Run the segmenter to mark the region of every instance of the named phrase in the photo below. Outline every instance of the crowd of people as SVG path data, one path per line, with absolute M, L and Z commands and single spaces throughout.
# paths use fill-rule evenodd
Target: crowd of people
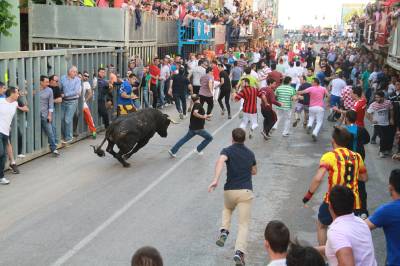
M 59 155 L 57 148 L 60 142 L 68 146 L 73 140 L 76 117 L 83 114 L 92 136 L 96 138 L 96 129 L 90 112 L 97 111 L 107 129 L 113 116 L 125 116 L 142 108 L 162 108 L 174 104 L 180 120 L 190 119 L 188 132 L 169 151 L 170 157 L 175 158 L 181 146 L 197 135 L 205 139 L 194 150 L 201 155 L 214 138 L 206 131 L 206 123 L 217 115 L 213 104 L 218 102 L 220 116 L 232 119 L 231 100 L 240 102 L 240 127 L 232 131 L 232 145 L 222 150 L 216 165 L 214 179 L 208 188 L 210 193 L 218 186 L 223 167 L 227 165 L 227 179 L 224 189 L 224 205 L 221 229 L 216 244 L 222 248 L 229 234 L 232 211 L 239 209 L 239 227 L 234 254 L 236 265 L 244 265 L 253 195 L 252 176 L 258 174 L 255 154 L 244 145 L 246 137 L 252 138 L 259 126 L 257 114 L 261 113 L 264 119 L 260 132 L 267 142 L 279 137 L 272 131 L 280 131 L 283 138 L 290 137 L 293 128 L 301 124 L 314 142 L 318 141 L 320 131 L 325 121 L 325 112 L 329 113 L 328 120 L 334 127 L 331 141 L 333 150 L 322 155 L 318 169 L 303 199 L 305 206 L 318 189 L 324 177 L 328 174 L 329 186 L 318 212 L 318 248 L 289 244 L 289 231 L 281 221 L 270 221 L 265 231 L 265 246 L 272 260 L 271 265 L 326 265 L 322 256 L 326 257 L 330 265 L 370 265 L 376 265 L 370 229 L 383 227 L 387 242 L 387 265 L 400 265 L 400 241 L 398 223 L 400 219 L 400 170 L 393 170 L 389 180 L 389 190 L 394 201 L 382 206 L 370 216 L 367 203 L 366 183 L 368 179 L 364 145 L 368 143 L 375 144 L 379 138 L 379 156 L 383 158 L 392 154 L 392 149 L 400 130 L 400 81 L 398 73 L 386 66 L 382 66 L 370 53 L 345 42 L 326 45 L 316 52 L 314 44 L 288 41 L 281 44 L 267 42 L 257 47 L 244 47 L 231 48 L 218 55 L 209 51 L 191 55 L 185 60 L 181 56 L 156 58 L 147 66 L 137 57 L 131 57 L 127 73 L 118 73 L 112 64 L 107 69 L 99 68 L 95 76 L 91 78 L 86 71 L 79 72 L 73 65 L 65 76 L 41 76 L 39 85 L 41 123 L 43 130 L 47 136 L 51 153 L 55 156 Z M 17 109 L 28 113 L 28 106 L 18 102 L 19 92 L 15 87 L 6 88 L 5 83 L 0 83 L 0 130 L 1 184 L 9 184 L 9 180 L 3 176 L 7 154 L 12 157 L 12 149 L 9 139 L 11 121 Z M 57 104 L 61 105 L 62 141 L 56 139 L 54 119 Z M 90 110 L 92 100 L 97 100 L 97 110 Z M 82 110 L 77 110 L 80 97 L 83 101 Z M 371 121 L 373 128 L 369 130 L 365 118 Z M 398 159 L 400 154 L 394 153 L 393 158 Z M 191 102 L 187 106 L 188 95 Z

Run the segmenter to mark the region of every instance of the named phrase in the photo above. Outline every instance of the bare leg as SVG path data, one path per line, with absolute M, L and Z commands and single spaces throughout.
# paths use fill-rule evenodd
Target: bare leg
M 326 245 L 327 237 L 327 226 L 326 226 L 322 224 L 318 221 L 317 222 L 317 233 L 319 245 L 322 246 Z

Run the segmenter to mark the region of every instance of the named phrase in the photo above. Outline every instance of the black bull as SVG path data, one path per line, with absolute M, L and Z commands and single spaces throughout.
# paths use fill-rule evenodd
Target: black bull
M 101 157 L 105 156 L 105 152 L 101 148 L 107 140 L 108 143 L 106 151 L 119 161 L 124 167 L 128 167 L 131 165 L 125 161 L 133 155 L 133 154 L 146 145 L 156 132 L 163 138 L 167 137 L 167 129 L 172 121 L 167 114 L 164 114 L 158 110 L 154 109 L 144 109 L 126 116 L 122 116 L 113 121 L 107 130 L 105 137 L 99 147 L 92 146 L 96 154 Z M 114 144 L 119 148 L 118 152 L 114 152 Z

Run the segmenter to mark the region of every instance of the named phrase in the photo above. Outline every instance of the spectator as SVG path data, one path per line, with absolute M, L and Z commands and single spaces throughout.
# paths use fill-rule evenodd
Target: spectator
M 168 93 L 171 97 L 173 97 L 175 102 L 176 108 L 179 114 L 180 119 L 183 120 L 186 116 L 187 107 L 186 104 L 186 97 L 188 89 L 189 89 L 192 93 L 193 89 L 188 79 L 184 74 L 185 70 L 181 67 L 178 74 L 174 75 L 170 81 Z
M 267 251 L 271 260 L 268 266 L 286 266 L 286 260 L 287 252 L 290 241 L 290 236 L 289 229 L 280 221 L 275 220 L 268 223 L 266 227 L 264 235 L 265 239 L 264 244 Z
M 78 104 L 78 99 L 81 94 L 81 80 L 77 76 L 77 69 L 74 65 L 68 69 L 68 74 L 62 77 L 61 76 L 60 84 L 63 96 L 64 95 L 62 103 L 62 110 L 63 114 L 62 119 L 62 123 L 64 140 L 63 143 L 68 144 L 73 141 L 73 120 L 74 114 L 77 110 Z
M 6 185 L 11 182 L 4 176 L 4 172 L 7 155 L 7 146 L 9 142 L 10 129 L 12 121 L 17 109 L 18 105 L 17 101 L 19 96 L 19 92 L 18 88 L 10 87 L 7 92 L 7 98 L 0 98 L 0 184 Z M 0 83 L 0 87 L 3 87 Z
M 105 128 L 107 129 L 109 125 L 109 117 L 108 110 L 112 104 L 112 96 L 110 92 L 109 82 L 105 79 L 106 72 L 104 68 L 99 68 L 98 71 L 98 78 L 97 82 L 98 90 L 97 88 L 98 94 L 98 113 L 101 118 L 102 118 Z
M 353 214 L 355 199 L 353 191 L 345 186 L 337 185 L 331 189 L 329 196 L 329 211 L 332 215 L 333 221 L 328 230 L 326 246 L 318 247 L 319 251 L 327 257 L 330 266 L 343 265 L 368 266 L 373 266 L 377 265 L 374 252 L 374 247 L 371 234 L 367 225 L 362 219 Z
M 54 106 L 52 124 L 55 140 L 56 146 L 59 142 L 59 140 L 57 134 L 56 120 L 60 114 L 57 114 L 57 109 L 61 110 L 56 107 L 61 105 L 63 96 L 61 92 L 61 90 L 59 86 L 59 78 L 57 75 L 53 75 L 49 77 L 49 86 L 53 91 L 54 102 Z
M 163 261 L 161 256 L 157 249 L 154 248 L 154 247 L 146 246 L 137 250 L 133 256 L 131 260 L 131 266 L 163 266 Z
M 295 244 L 292 244 L 289 249 L 286 259 L 286 265 L 289 266 L 326 266 L 324 259 L 315 248 L 311 247 L 303 247 L 299 245 Z
M 159 95 L 159 90 L 158 81 L 160 77 L 160 68 L 158 67 L 159 63 L 159 59 L 158 58 L 154 58 L 153 61 L 153 65 L 152 63 L 149 67 L 149 73 L 151 77 L 150 82 L 150 92 L 152 93 L 152 97 L 153 101 L 152 105 L 154 109 L 157 108 L 157 103 Z M 162 107 L 163 103 L 164 99 L 163 100 L 162 98 L 160 103 Z
M 83 112 L 85 121 L 88 126 L 91 133 L 93 139 L 96 139 L 97 134 L 96 132 L 96 128 L 94 124 L 92 116 L 89 108 L 88 103 L 93 97 L 93 91 L 91 86 L 89 82 L 89 73 L 86 71 L 84 71 L 82 76 L 83 80 L 82 88 L 83 104 Z
M 199 92 L 200 100 L 201 105 L 203 106 L 206 101 L 207 104 L 207 115 L 212 115 L 211 114 L 213 109 L 214 103 L 213 98 L 213 94 L 214 82 L 212 69 L 213 68 L 209 67 L 206 70 L 206 74 L 201 77 L 200 80 L 201 87 Z
M 54 118 L 53 114 L 54 108 L 54 100 L 53 93 L 52 89 L 48 87 L 49 83 L 49 78 L 46 76 L 40 76 L 40 93 L 39 91 L 40 98 L 40 107 L 41 127 L 42 129 L 48 137 L 48 142 L 50 146 L 50 150 L 53 156 L 57 157 L 59 154 L 55 141 L 55 132 L 53 131 L 52 122 Z
M 400 169 L 394 169 L 391 173 L 389 179 L 389 192 L 393 200 L 392 202 L 380 206 L 370 218 L 365 221 L 371 230 L 377 228 L 383 228 L 386 240 L 387 258 L 386 266 L 391 266 L 400 265 L 400 226 L 399 228 L 400 220 Z

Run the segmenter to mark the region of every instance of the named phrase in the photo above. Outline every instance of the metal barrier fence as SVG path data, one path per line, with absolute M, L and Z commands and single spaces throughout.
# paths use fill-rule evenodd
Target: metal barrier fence
M 91 76 L 96 73 L 98 67 L 104 67 L 113 64 L 119 72 L 124 71 L 125 63 L 122 51 L 115 50 L 114 48 L 98 48 L 94 49 L 87 48 L 83 49 L 54 50 L 42 51 L 16 52 L 4 52 L 0 53 L 0 80 L 6 82 L 8 86 L 18 86 L 22 93 L 21 100 L 25 102 L 29 108 L 29 112 L 25 113 L 18 111 L 12 123 L 11 142 L 14 148 L 14 157 L 18 154 L 23 154 L 27 156 L 23 159 L 18 161 L 20 163 L 44 154 L 49 151 L 48 147 L 47 138 L 41 129 L 40 110 L 40 97 L 37 96 L 40 82 L 40 75 L 56 75 L 61 76 L 66 74 L 69 67 L 73 65 L 77 66 L 79 71 L 88 71 Z M 82 110 L 82 96 L 78 108 L 78 119 L 77 132 L 80 138 L 87 136 L 87 126 L 84 124 Z M 61 140 L 61 108 L 60 104 L 56 104 L 55 109 L 55 119 L 57 140 Z M 97 92 L 95 89 L 94 99 L 89 104 L 94 121 L 97 127 L 101 124 L 97 112 Z

